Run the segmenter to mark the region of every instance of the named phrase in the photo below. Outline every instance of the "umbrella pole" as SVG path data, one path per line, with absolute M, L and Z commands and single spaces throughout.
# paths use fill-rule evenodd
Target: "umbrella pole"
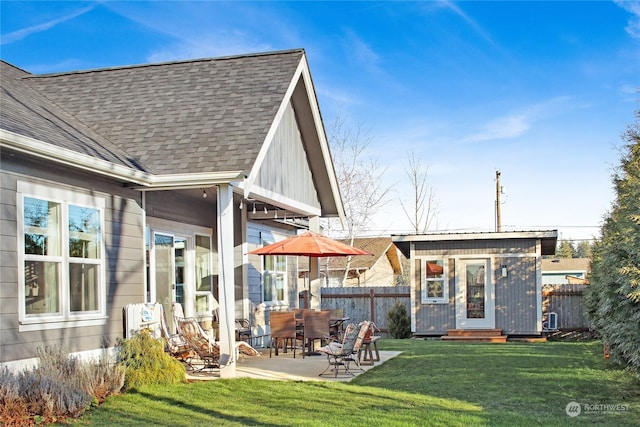
M 310 309 L 311 305 L 311 279 L 312 281 L 311 274 L 311 262 L 312 258 L 310 255 L 308 258 L 309 273 L 308 278 L 308 292 L 307 297 L 305 301 L 305 307 L 306 309 Z

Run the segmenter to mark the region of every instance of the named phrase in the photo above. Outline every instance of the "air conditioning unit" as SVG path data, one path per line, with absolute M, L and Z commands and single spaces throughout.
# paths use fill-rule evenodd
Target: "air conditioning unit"
M 129 304 L 124 309 L 125 331 L 125 338 L 130 338 L 140 331 L 142 329 L 150 329 L 153 337 L 160 338 L 160 317 L 162 314 L 162 309 L 160 303 L 147 304 L 140 303 L 136 304 Z
M 548 313 L 548 316 L 546 324 L 546 329 L 549 330 L 554 331 L 558 329 L 558 318 L 557 313 L 553 312 L 549 312 L 551 313 Z

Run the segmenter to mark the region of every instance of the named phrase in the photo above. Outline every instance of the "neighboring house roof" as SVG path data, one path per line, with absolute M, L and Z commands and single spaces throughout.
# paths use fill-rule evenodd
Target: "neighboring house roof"
M 409 255 L 411 242 L 435 242 L 458 241 L 489 240 L 499 240 L 540 239 L 541 243 L 541 255 L 554 255 L 557 241 L 557 230 L 548 230 L 546 231 L 520 231 L 498 232 L 453 233 L 416 234 L 406 235 L 391 235 L 393 242 L 402 252 L 408 259 Z
M 0 101 L 0 141 L 9 148 L 91 170 L 92 159 L 100 159 L 136 172 L 118 171 L 118 177 L 151 189 L 200 188 L 222 182 L 238 182 L 237 186 L 243 189 L 245 198 L 253 198 L 252 185 L 288 104 L 293 105 L 307 158 L 324 216 L 343 216 L 344 212 L 313 85 L 303 49 L 276 52 L 40 75 L 32 75 L 2 61 L 2 97 Z M 109 174 L 109 167 L 102 165 L 94 170 Z M 56 154 L 52 147 L 59 147 L 64 154 Z
M 585 278 L 582 278 L 570 275 L 566 275 L 567 282 L 570 284 L 583 284 L 581 285 L 590 284 L 589 279 Z
M 353 242 L 352 246 L 370 252 L 372 256 L 352 256 L 349 266 L 350 270 L 357 270 L 362 271 L 370 269 L 383 258 L 387 258 L 393 269 L 396 274 L 402 274 L 401 255 L 393 244 L 390 237 L 367 237 L 363 238 L 355 238 Z M 330 257 L 328 260 L 328 269 L 333 270 L 344 271 L 347 264 L 347 257 Z M 300 271 L 308 271 L 308 259 L 304 258 L 300 258 L 298 265 Z M 351 245 L 349 238 L 341 241 Z
M 556 258 L 552 259 L 542 259 L 542 273 L 566 273 L 568 274 L 576 272 L 586 272 L 590 270 L 590 258 Z

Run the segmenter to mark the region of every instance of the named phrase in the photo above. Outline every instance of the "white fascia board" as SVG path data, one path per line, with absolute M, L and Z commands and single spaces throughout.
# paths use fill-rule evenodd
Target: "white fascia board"
M 392 235 L 392 242 L 413 242 L 436 241 L 448 241 L 471 240 L 488 240 L 511 239 L 532 239 L 553 238 L 557 237 L 557 230 L 551 230 L 549 231 L 528 231 L 514 232 L 460 233 L 430 234 L 406 235 Z
M 233 187 L 235 182 L 240 181 L 244 179 L 244 173 L 241 171 L 231 171 L 229 172 L 213 172 L 193 173 L 175 174 L 153 175 L 152 174 L 147 184 L 136 188 L 142 190 L 159 190 L 203 188 L 210 187 L 214 185 L 225 184 L 231 184 Z
M 88 171 L 126 182 L 144 190 L 167 190 L 210 187 L 214 185 L 226 183 L 231 184 L 235 181 L 240 181 L 244 179 L 244 174 L 240 171 L 156 175 L 134 169 L 60 147 L 29 137 L 5 130 L 0 128 L 0 145 L 7 148 L 33 156 L 49 160 L 79 169 Z
M 273 192 L 257 186 L 253 186 L 252 191 L 249 195 L 251 199 L 257 199 L 273 205 L 283 209 L 289 210 L 311 216 L 320 216 L 321 212 L 320 208 L 305 204 L 295 200 L 285 197 L 278 193 Z M 245 198 L 249 198 L 246 195 Z
M 150 178 L 150 174 L 130 168 L 125 166 L 119 165 L 84 154 L 60 147 L 9 131 L 0 128 L 0 146 L 7 147 L 13 150 L 41 158 L 43 158 L 77 168 L 89 171 L 121 180 L 144 185 Z

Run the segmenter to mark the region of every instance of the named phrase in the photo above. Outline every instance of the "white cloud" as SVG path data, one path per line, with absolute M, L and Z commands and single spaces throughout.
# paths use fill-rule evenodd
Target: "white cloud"
M 583 108 L 579 106 L 569 105 L 569 97 L 563 96 L 559 96 L 530 106 L 522 110 L 493 119 L 488 122 L 477 132 L 462 138 L 461 142 L 466 143 L 470 143 L 513 138 L 521 136 L 527 133 L 536 122 L 549 117 L 560 114 L 568 109 Z
M 191 58 L 203 58 L 252 53 L 273 50 L 273 47 L 265 43 L 254 43 L 250 40 L 246 40 L 241 34 L 226 34 L 212 34 L 201 37 L 197 40 L 191 39 L 183 39 L 177 42 L 152 52 L 147 55 L 147 61 L 152 62 L 162 62 L 176 60 L 181 60 Z
M 88 12 L 94 9 L 96 5 L 95 4 L 83 8 L 61 17 L 36 25 L 11 32 L 2 36 L 0 40 L 0 45 L 7 45 L 25 38 L 31 35 L 48 30 L 61 23 L 71 20 Z
M 622 8 L 633 15 L 629 20 L 627 27 L 625 28 L 628 34 L 633 38 L 640 39 L 640 2 L 634 1 L 616 0 L 615 3 Z
M 453 11 L 459 16 L 471 27 L 486 41 L 493 46 L 497 46 L 493 40 L 482 27 L 455 4 L 453 2 L 446 0 L 441 2 L 448 8 Z

